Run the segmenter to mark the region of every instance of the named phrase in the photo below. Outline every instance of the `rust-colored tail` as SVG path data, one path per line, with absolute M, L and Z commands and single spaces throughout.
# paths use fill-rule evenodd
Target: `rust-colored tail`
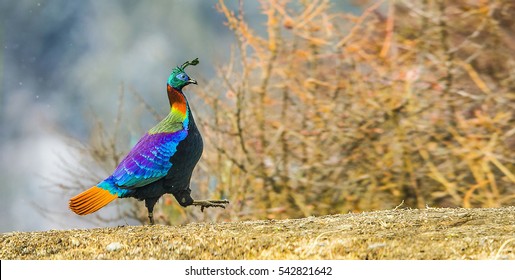
M 86 215 L 95 212 L 106 205 L 111 202 L 119 196 L 113 195 L 109 191 L 95 186 L 94 186 L 89 189 L 71 198 L 69 202 L 69 206 L 72 211 L 79 215 Z

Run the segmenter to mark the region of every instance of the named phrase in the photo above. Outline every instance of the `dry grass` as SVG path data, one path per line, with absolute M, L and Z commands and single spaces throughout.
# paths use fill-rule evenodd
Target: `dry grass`
M 515 259 L 515 244 L 514 240 L 515 224 L 515 207 L 492 209 L 456 209 L 434 208 L 415 210 L 390 210 L 364 213 L 282 220 L 250 221 L 222 223 L 194 223 L 178 226 L 137 226 L 83 230 L 73 230 L 0 234 L 0 259 L 239 259 L 423 259 Z

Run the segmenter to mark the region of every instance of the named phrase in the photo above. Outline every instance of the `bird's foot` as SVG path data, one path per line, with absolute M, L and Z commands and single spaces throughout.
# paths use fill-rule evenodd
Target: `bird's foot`
M 216 207 L 225 208 L 227 203 L 228 205 L 230 201 L 226 200 L 194 200 L 192 205 L 201 207 L 201 211 L 203 212 L 205 208 Z

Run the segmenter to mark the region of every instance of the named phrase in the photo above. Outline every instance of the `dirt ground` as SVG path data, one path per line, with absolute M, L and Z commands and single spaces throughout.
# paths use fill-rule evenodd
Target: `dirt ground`
M 36 232 L 13 232 L 0 235 L 0 259 L 274 259 L 515 259 L 515 206 L 497 209 L 458 209 L 432 208 L 417 210 L 403 209 L 305 218 L 301 219 L 248 221 L 220 223 L 198 223 L 176 226 L 126 226 L 114 228 Z

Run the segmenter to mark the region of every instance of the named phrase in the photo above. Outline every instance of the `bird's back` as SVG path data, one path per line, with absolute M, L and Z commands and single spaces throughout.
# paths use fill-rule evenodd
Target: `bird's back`
M 171 157 L 170 162 L 172 163 L 172 167 L 164 179 L 166 188 L 167 186 L 172 194 L 176 190 L 180 190 L 188 188 L 193 170 L 202 155 L 203 149 L 203 141 L 200 133 L 195 123 L 191 112 L 189 112 L 189 116 L 188 135 L 184 140 L 180 142 L 177 148 L 177 152 Z

